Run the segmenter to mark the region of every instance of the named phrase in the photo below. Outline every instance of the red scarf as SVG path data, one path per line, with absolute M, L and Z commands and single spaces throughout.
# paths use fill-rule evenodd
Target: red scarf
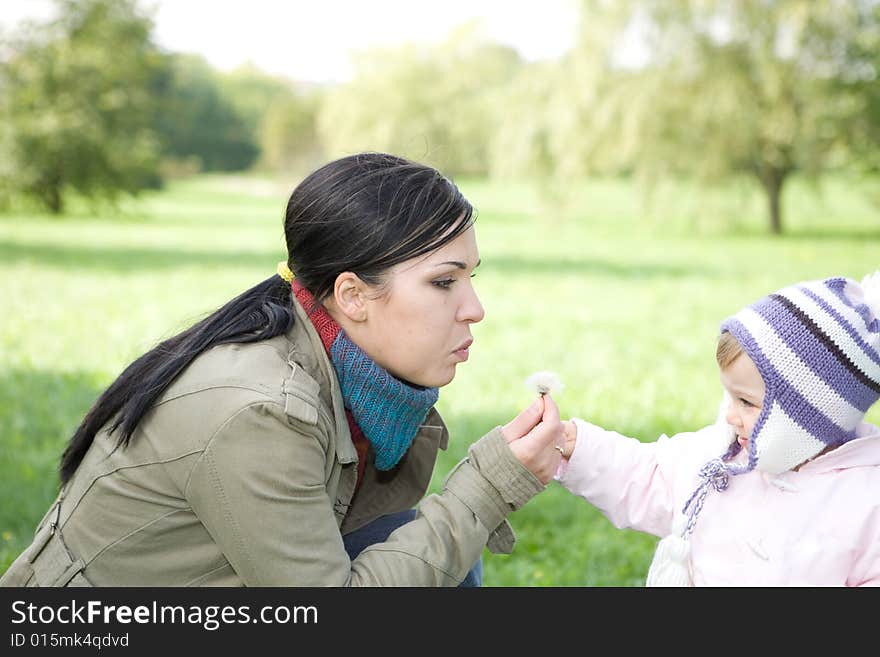
M 330 348 L 341 329 L 338 323 L 333 319 L 322 305 L 315 303 L 314 296 L 295 279 L 292 284 L 292 289 L 297 299 L 306 311 L 320 338 L 329 358 L 330 354 Z M 365 469 L 366 458 L 370 443 L 355 420 L 350 410 L 345 409 L 347 422 L 350 430 L 352 441 L 358 455 L 356 492 L 361 483 Z

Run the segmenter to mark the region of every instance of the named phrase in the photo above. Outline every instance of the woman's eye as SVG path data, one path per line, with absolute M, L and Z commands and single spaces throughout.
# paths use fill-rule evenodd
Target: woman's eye
M 446 279 L 434 281 L 433 280 L 432 284 L 443 289 L 449 289 L 455 281 L 451 279 Z

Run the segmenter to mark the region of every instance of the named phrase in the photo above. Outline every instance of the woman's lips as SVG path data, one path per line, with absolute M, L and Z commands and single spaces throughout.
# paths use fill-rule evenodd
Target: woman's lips
M 469 349 L 473 342 L 473 340 L 471 339 L 462 344 L 458 349 L 452 353 L 462 362 L 467 361 L 469 357 Z

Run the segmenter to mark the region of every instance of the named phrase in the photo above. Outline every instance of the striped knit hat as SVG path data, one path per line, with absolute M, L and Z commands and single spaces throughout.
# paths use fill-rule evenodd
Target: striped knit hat
M 787 287 L 756 302 L 722 323 L 721 330 L 730 332 L 755 364 L 765 384 L 766 391 L 762 410 L 755 424 L 749 444 L 750 453 L 746 471 L 754 469 L 773 474 L 785 472 L 814 457 L 828 447 L 835 447 L 856 438 L 856 429 L 870 406 L 880 398 L 880 275 L 879 271 L 864 278 L 861 284 L 846 278 L 833 278 L 802 283 Z

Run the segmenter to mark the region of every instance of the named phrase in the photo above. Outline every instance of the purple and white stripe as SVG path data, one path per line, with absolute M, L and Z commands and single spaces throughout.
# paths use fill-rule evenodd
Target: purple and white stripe
M 871 336 L 858 326 L 851 323 L 855 316 L 846 317 L 846 307 L 841 307 L 837 310 L 813 290 L 803 287 L 790 287 L 779 291 L 778 294 L 785 297 L 822 327 L 823 331 L 842 353 L 873 381 L 880 381 L 880 357 L 870 344 Z
M 799 286 L 805 295 L 814 300 L 823 310 L 827 314 L 828 318 L 840 326 L 858 347 L 862 355 L 862 359 L 869 361 L 880 367 L 880 355 L 872 345 L 877 343 L 878 336 L 869 331 L 861 320 L 861 316 L 850 307 L 841 303 L 840 298 L 824 285 L 818 285 L 811 287 Z
M 811 406 L 810 410 L 816 410 L 845 431 L 853 430 L 865 413 L 851 404 L 826 383 L 822 377 L 818 376 L 775 330 L 772 324 L 754 310 L 749 308 L 740 312 L 736 316 L 752 336 L 763 354 L 773 354 L 765 366 L 772 371 L 772 375 L 780 381 L 773 386 L 778 393 L 782 392 L 781 387 L 787 385 L 791 389 L 790 394 L 796 396 L 796 406 Z
M 829 325 L 820 326 L 808 315 L 788 299 L 781 295 L 770 295 L 769 302 L 759 307 L 758 311 L 774 325 L 782 325 L 777 331 L 791 348 L 811 370 L 851 404 L 864 413 L 871 405 L 880 393 L 880 384 L 872 380 L 869 375 L 838 347 L 826 332 Z
M 836 278 L 825 281 L 825 285 L 839 300 L 845 307 L 853 309 L 861 318 L 866 327 L 867 331 L 874 334 L 880 334 L 880 317 L 875 316 L 871 310 L 864 302 L 864 296 L 860 288 L 855 282 L 842 278 Z
M 819 440 L 785 412 L 779 403 L 773 401 L 763 423 L 762 431 L 769 435 L 784 435 L 790 437 L 790 440 L 778 441 L 755 441 L 755 461 L 761 464 L 761 470 L 773 474 L 779 474 L 791 468 L 791 463 L 800 464 L 823 450 L 827 445 Z

